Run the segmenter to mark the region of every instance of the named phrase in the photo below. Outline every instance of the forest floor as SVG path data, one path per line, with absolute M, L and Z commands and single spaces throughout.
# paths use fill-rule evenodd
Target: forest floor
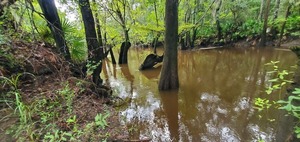
M 0 89 L 1 94 L 0 101 L 0 141 L 31 141 L 52 140 L 56 141 L 64 138 L 72 140 L 72 138 L 79 139 L 82 141 L 99 141 L 103 140 L 114 141 L 128 141 L 129 137 L 129 129 L 124 125 L 120 124 L 119 112 L 113 106 L 111 102 L 114 97 L 105 98 L 93 90 L 93 86 L 90 82 L 88 78 L 82 79 L 73 77 L 71 73 L 69 64 L 54 51 L 54 47 L 42 42 L 28 43 L 17 41 L 4 45 L 0 45 L 1 50 L 0 55 L 6 55 L 0 58 L 1 65 L 6 62 L 5 66 L 0 67 L 0 76 L 4 76 L 17 84 L 13 90 L 10 84 L 2 78 Z M 23 110 L 28 118 L 27 126 L 22 125 L 18 117 L 14 112 L 19 110 L 13 110 L 15 103 L 9 103 L 16 98 L 16 92 L 20 94 L 22 101 L 26 107 Z M 300 45 L 300 39 L 286 40 L 282 45 L 283 48 Z M 241 41 L 234 44 L 237 46 L 245 47 L 245 41 Z M 8 136 L 3 134 L 10 131 Z M 20 78 L 17 76 L 12 74 L 19 74 Z M 108 86 L 105 90 L 109 90 Z
M 53 47 L 42 42 L 32 43 L 27 43 L 18 41 L 10 43 L 10 48 L 5 45 L 1 45 L 1 54 L 6 56 L 0 56 L 0 63 L 5 65 L 0 67 L 0 76 L 8 78 L 0 78 L 1 85 L 0 88 L 1 95 L 0 100 L 0 141 L 31 141 L 52 140 L 57 141 L 65 138 L 70 140 L 75 139 L 80 139 L 81 141 L 124 140 L 128 139 L 128 135 L 126 126 L 120 124 L 118 113 L 111 103 L 113 97 L 103 98 L 99 92 L 94 91 L 92 83 L 87 79 L 81 79 L 72 77 L 70 70 L 69 64 L 55 52 Z M 18 117 L 14 112 L 18 112 L 18 110 L 13 110 L 14 106 L 18 108 L 19 104 L 15 105 L 14 100 L 17 94 L 15 93 L 20 93 L 20 98 L 25 107 L 21 110 L 28 116 L 27 127 L 23 126 Z M 10 84 L 9 80 L 16 83 L 16 88 L 13 88 L 14 83 Z M 10 135 L 4 135 L 7 131 L 11 131 Z M 45 135 L 49 135 L 46 139 Z

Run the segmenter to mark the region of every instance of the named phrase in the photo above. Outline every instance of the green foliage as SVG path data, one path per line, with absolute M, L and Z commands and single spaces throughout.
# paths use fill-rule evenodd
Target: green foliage
M 254 108 L 259 110 L 260 111 L 267 109 L 268 109 L 273 105 L 269 102 L 271 101 L 267 99 L 258 98 L 255 98 L 255 107 Z
M 53 128 L 55 129 L 52 129 L 52 131 L 46 133 L 46 135 L 44 137 L 43 141 L 56 142 L 60 142 L 75 141 L 76 139 L 73 133 L 72 132 L 68 132 L 57 129 Z
M 2 33 L 0 28 L 0 46 L 1 45 L 8 44 L 10 40 L 9 39 L 6 35 L 2 34 L 1 33 Z M 0 21 L 0 25 L 1 27 L 1 23 Z M 1 54 L 1 53 L 0 52 L 0 54 Z
M 295 88 L 295 89 L 292 93 L 293 95 L 288 96 L 288 100 L 282 100 L 281 97 L 282 89 L 287 85 L 293 81 L 286 79 L 288 75 L 293 73 L 286 70 L 280 70 L 279 66 L 278 65 L 279 61 L 270 61 L 272 62 L 266 64 L 267 66 L 271 66 L 273 68 L 268 73 L 276 77 L 274 78 L 269 80 L 270 83 L 273 84 L 266 89 L 266 93 L 269 95 L 275 92 L 275 90 L 280 90 L 279 94 L 279 99 L 278 101 L 274 101 L 271 104 L 269 99 L 255 98 L 255 103 L 254 101 L 255 107 L 253 107 L 257 109 L 260 111 L 267 109 L 268 109 L 275 104 L 280 106 L 275 108 L 286 110 L 289 114 L 290 114 L 298 119 L 297 122 L 297 126 L 294 127 L 294 131 L 297 135 L 297 138 L 300 138 L 300 127 L 298 126 L 300 119 L 300 103 L 299 105 L 300 99 L 300 88 Z M 275 119 L 271 119 L 271 121 L 275 121 Z
M 58 92 L 62 97 L 64 100 L 66 104 L 67 110 L 70 114 L 72 111 L 73 106 L 72 105 L 75 94 L 74 90 L 72 90 L 69 86 L 69 84 L 66 84 L 63 89 L 59 90 Z
M 294 95 L 289 96 L 287 100 L 286 101 L 284 100 L 280 100 L 277 102 L 283 106 L 279 107 L 279 109 L 282 109 L 287 111 L 288 113 L 297 118 L 297 121 L 299 125 L 300 117 L 300 103 L 299 105 L 300 99 L 300 88 L 295 88 L 295 90 L 291 93 Z M 300 128 L 299 126 L 295 126 L 294 128 L 295 130 L 293 131 L 297 134 L 297 138 L 300 138 Z
M 87 66 L 86 64 L 87 70 L 87 74 L 88 76 L 92 75 L 92 74 L 97 67 L 98 66 L 100 65 L 101 61 L 97 63 L 93 61 L 88 61 Z
M 47 124 L 52 121 L 58 118 L 59 116 L 59 115 L 58 111 L 62 109 L 62 107 L 61 103 L 60 103 L 58 98 L 55 98 L 51 101 L 47 100 L 46 98 L 42 98 L 42 99 L 35 101 L 31 106 L 32 110 L 32 114 L 35 114 L 39 116 L 40 118 L 40 122 L 43 124 Z
M 279 94 L 281 97 L 281 92 L 284 86 L 285 86 L 290 83 L 292 83 L 292 81 L 286 79 L 288 75 L 293 74 L 293 72 L 289 72 L 286 70 L 281 70 L 279 69 L 277 63 L 278 65 L 279 61 L 271 61 L 271 62 L 266 64 L 267 66 L 271 66 L 273 68 L 272 71 L 267 72 L 269 73 L 269 74 L 274 76 L 274 78 L 267 81 L 273 84 L 266 89 L 266 93 L 269 95 L 270 94 L 274 91 L 276 90 L 280 90 L 280 94 Z
M 283 109 L 291 113 L 291 114 L 299 119 L 300 119 L 300 108 L 299 104 L 295 103 L 300 101 L 300 88 L 295 88 L 295 90 L 291 93 L 295 95 L 289 96 L 287 101 L 281 100 L 280 100 L 277 102 L 283 105 L 283 106 L 278 109 Z
M 97 127 L 101 127 L 103 129 L 108 126 L 107 121 L 106 120 L 108 116 L 109 118 L 110 113 L 106 112 L 108 113 L 105 113 L 104 115 L 100 113 L 95 116 L 95 123 Z
M 20 73 L 16 75 L 14 75 L 10 78 L 4 77 L 5 76 L 0 76 L 0 80 L 3 80 L 5 85 L 6 84 L 7 84 L 12 87 L 11 91 L 7 93 L 9 94 L 7 95 L 12 94 L 15 96 L 15 101 L 14 99 L 15 105 L 15 113 L 16 111 L 20 118 L 20 122 L 23 124 L 27 124 L 26 123 L 31 120 L 31 113 L 30 115 L 29 110 L 27 106 L 27 104 L 26 106 L 22 100 L 22 98 L 20 92 L 18 88 L 19 82 L 19 78 L 23 75 L 30 75 L 34 76 L 33 74 L 27 73 Z
M 271 94 L 277 90 L 279 90 L 279 96 L 281 99 L 282 91 L 285 88 L 283 87 L 289 84 L 293 82 L 292 81 L 286 79 L 288 75 L 292 74 L 294 72 L 289 72 L 286 70 L 280 70 L 278 65 L 279 61 L 272 61 L 264 65 L 269 66 L 271 66 L 271 71 L 267 72 L 269 75 L 275 77 L 267 81 L 271 84 L 265 89 L 266 94 L 270 95 Z M 272 102 L 268 99 L 260 98 L 255 98 L 255 103 L 254 101 L 255 107 L 253 107 L 257 109 L 260 111 L 267 109 L 269 109 L 273 104 L 277 104 L 276 101 L 272 103 L 269 102 Z
M 291 33 L 291 35 L 298 36 L 300 36 L 300 23 L 299 25 L 300 21 L 300 16 L 298 15 L 292 15 L 288 17 L 286 24 L 286 29 L 288 33 Z
M 251 37 L 255 37 L 259 35 L 260 35 L 262 28 L 262 22 L 260 22 L 257 20 L 255 20 L 251 19 L 246 21 L 239 27 L 238 28 L 238 29 L 234 34 L 235 37 L 242 37 L 242 38 L 250 36 Z

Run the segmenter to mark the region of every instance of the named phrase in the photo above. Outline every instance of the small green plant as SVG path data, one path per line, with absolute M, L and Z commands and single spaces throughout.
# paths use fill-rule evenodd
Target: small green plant
M 55 142 L 65 142 L 70 141 L 74 140 L 72 141 L 76 140 L 72 133 L 71 132 L 67 132 L 56 129 L 51 132 L 48 132 L 44 137 L 44 141 Z
M 300 88 L 295 88 L 295 90 L 291 93 L 294 95 L 289 96 L 287 100 L 285 101 L 283 100 L 279 100 L 278 103 L 282 105 L 282 106 L 278 108 L 281 109 L 285 110 L 290 114 L 298 119 L 298 123 L 300 119 L 300 108 L 299 104 L 295 103 L 300 101 Z M 300 128 L 299 126 L 295 126 L 295 133 L 297 134 L 297 138 L 300 138 Z
M 101 127 L 103 129 L 107 126 L 108 126 L 106 119 L 108 119 L 106 118 L 110 115 L 107 111 L 107 113 L 103 115 L 103 114 L 100 113 L 95 116 L 95 123 L 97 127 Z
M 88 76 L 92 75 L 93 72 L 97 67 L 98 66 L 100 65 L 101 61 L 97 63 L 96 63 L 93 61 L 88 61 L 88 64 L 86 65 L 87 69 L 87 74 Z
M 21 76 L 26 74 L 34 76 L 33 74 L 27 73 L 20 73 L 16 75 L 14 75 L 10 78 L 4 77 L 5 76 L 0 76 L 0 79 L 4 81 L 4 84 L 7 84 L 11 86 L 12 88 L 10 92 L 7 93 L 9 94 L 13 94 L 15 97 L 15 103 L 16 107 L 15 108 L 15 112 L 18 112 L 19 118 L 20 116 L 20 121 L 22 124 L 26 124 L 31 118 L 29 110 L 27 106 L 23 103 L 22 98 L 20 92 L 18 88 L 19 83 L 19 79 Z
M 272 68 L 271 71 L 266 72 L 269 74 L 269 75 L 275 77 L 267 81 L 271 84 L 266 88 L 266 90 L 265 91 L 267 95 L 271 95 L 274 92 L 278 90 L 279 90 L 279 97 L 280 99 L 282 95 L 282 91 L 286 85 L 287 85 L 293 82 L 292 81 L 287 79 L 286 79 L 288 75 L 295 73 L 293 72 L 289 72 L 286 70 L 280 70 L 278 65 L 279 61 L 272 61 L 264 65 L 269 66 L 273 67 Z M 255 98 L 255 103 L 254 101 L 255 107 L 253 107 L 261 111 L 265 109 L 269 109 L 273 104 L 277 104 L 277 101 L 272 101 L 272 103 L 269 99 L 263 98 Z
M 275 76 L 275 78 L 269 80 L 268 82 L 272 83 L 271 84 L 270 86 L 266 88 L 266 94 L 270 95 L 271 94 L 276 90 L 280 90 L 278 96 L 279 94 L 279 100 L 277 101 L 273 101 L 273 104 L 279 105 L 278 109 L 286 110 L 287 112 L 298 119 L 298 123 L 299 123 L 300 117 L 300 108 L 299 104 L 300 98 L 300 88 L 295 88 L 295 89 L 290 97 L 289 95 L 287 100 L 281 100 L 282 91 L 284 87 L 285 86 L 292 82 L 291 80 L 287 80 L 286 77 L 294 72 L 290 72 L 287 70 L 280 70 L 278 66 L 279 61 L 271 61 L 271 62 L 266 64 L 266 65 L 270 65 L 274 68 L 270 71 L 268 73 Z M 253 107 L 257 109 L 260 111 L 270 108 L 272 105 L 268 99 L 256 98 L 254 104 L 255 102 L 255 107 Z M 300 138 L 300 129 L 299 125 L 294 127 L 294 131 L 297 135 L 297 138 Z M 272 122 L 276 120 L 274 119 L 270 119 L 268 120 Z M 294 66 L 291 67 L 294 68 Z
M 259 109 L 257 110 L 261 111 L 265 109 L 269 109 L 272 105 L 270 102 L 270 100 L 266 99 L 259 98 L 255 98 L 255 107 L 253 108 Z
M 76 115 L 73 116 L 68 118 L 66 122 L 67 122 L 68 125 L 72 127 L 72 132 L 77 134 L 81 134 L 82 132 L 79 130 L 77 122 Z
M 266 89 L 266 92 L 269 96 L 273 91 L 277 90 L 280 90 L 279 96 L 281 97 L 283 87 L 288 84 L 293 82 L 290 80 L 288 80 L 286 79 L 288 75 L 292 74 L 294 72 L 289 72 L 286 70 L 281 70 L 279 69 L 277 63 L 278 65 L 279 61 L 270 61 L 272 62 L 265 64 L 267 65 L 271 65 L 273 68 L 273 70 L 268 72 L 270 74 L 275 76 L 274 78 L 269 80 L 268 82 L 272 83 L 273 84 Z
M 69 86 L 69 84 L 66 84 L 63 89 L 59 90 L 58 93 L 62 96 L 66 103 L 67 109 L 67 110 L 70 114 L 72 111 L 72 107 L 73 109 L 72 105 L 75 94 L 75 93 Z

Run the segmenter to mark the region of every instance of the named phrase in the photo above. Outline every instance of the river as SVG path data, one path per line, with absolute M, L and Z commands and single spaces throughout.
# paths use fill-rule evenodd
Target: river
M 272 100 L 278 99 L 278 93 L 268 95 L 265 93 L 266 87 L 272 84 L 267 81 L 273 77 L 267 72 L 272 69 L 264 64 L 273 61 L 280 61 L 278 65 L 280 69 L 292 70 L 290 67 L 296 64 L 297 58 L 291 51 L 265 48 L 260 49 L 256 48 L 238 48 L 184 51 L 178 51 L 178 69 L 180 85 L 179 89 L 175 91 L 158 91 L 158 83 L 161 66 L 158 66 L 154 69 L 143 71 L 138 70 L 139 66 L 148 54 L 153 52 L 149 49 L 131 48 L 128 53 L 128 65 L 113 65 L 108 61 L 104 62 L 104 66 L 102 76 L 106 83 L 111 85 L 114 91 L 114 95 L 131 101 L 125 106 L 118 108 L 121 122 L 127 126 L 132 139 L 143 139 L 150 138 L 154 141 L 227 141 L 233 142 L 246 141 L 284 141 L 290 133 L 292 127 L 291 118 L 285 116 L 284 112 L 271 108 L 267 110 L 259 111 L 253 107 L 254 101 L 256 97 L 263 97 Z M 162 49 L 159 49 L 158 54 L 162 54 Z M 282 94 L 286 94 L 284 88 Z

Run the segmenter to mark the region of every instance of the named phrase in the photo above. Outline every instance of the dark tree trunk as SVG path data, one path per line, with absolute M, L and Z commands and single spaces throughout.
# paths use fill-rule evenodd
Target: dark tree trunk
M 131 43 L 129 42 L 123 42 L 121 45 L 119 57 L 119 64 L 127 64 L 128 61 L 127 56 L 128 51 L 131 45 Z
M 67 60 L 71 60 L 69 50 L 66 43 L 60 20 L 57 10 L 56 6 L 55 5 L 54 0 L 38 0 L 38 2 L 43 12 L 47 22 L 55 41 L 56 45 L 59 50 Z
M 261 36 L 261 40 L 259 44 L 260 47 L 262 47 L 266 46 L 266 41 L 267 37 L 266 32 L 268 24 L 268 17 L 269 13 L 270 1 L 272 0 L 267 0 L 266 5 L 264 16 L 264 23 L 262 32 Z
M 218 42 L 221 40 L 222 36 L 222 30 L 220 25 L 220 21 L 219 17 L 220 13 L 220 9 L 222 4 L 222 0 L 220 0 L 216 9 L 216 19 L 217 33 Z
M 94 20 L 93 15 L 91 10 L 89 1 L 87 0 L 79 0 L 79 6 L 81 11 L 82 17 L 84 24 L 86 39 L 87 44 L 89 53 L 88 55 L 88 59 L 92 65 L 97 67 L 93 70 L 92 77 L 93 82 L 98 85 L 102 83 L 102 78 L 101 80 L 100 75 L 102 68 L 102 60 L 104 56 L 103 49 L 99 44 L 96 33 Z
M 156 36 L 153 40 L 153 47 L 154 49 L 153 50 L 154 54 L 157 54 L 156 47 L 157 49 L 158 36 Z
M 166 0 L 165 9 L 166 16 L 165 19 L 165 24 L 166 28 L 165 33 L 165 47 L 163 63 L 160 80 L 159 79 L 159 84 L 158 88 L 159 90 L 163 90 L 178 89 L 179 87 L 178 71 L 177 50 L 178 30 L 178 0 Z
M 186 41 L 185 44 L 187 45 L 185 45 L 188 49 L 191 48 L 191 41 L 190 32 L 188 31 L 186 32 L 185 41 Z
M 116 64 L 116 62 L 113 51 L 112 49 L 109 49 L 110 51 L 109 50 L 112 61 L 112 64 Z
M 198 29 L 196 27 L 192 29 L 192 33 L 191 46 L 193 49 L 195 47 L 195 43 L 197 32 Z

